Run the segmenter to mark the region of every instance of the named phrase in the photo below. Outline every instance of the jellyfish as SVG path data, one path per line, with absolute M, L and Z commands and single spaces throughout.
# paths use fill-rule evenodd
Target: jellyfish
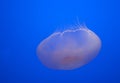
M 40 60 L 43 64 L 44 65 L 49 68 L 53 69 L 62 70 L 71 70 L 82 67 L 83 66 L 93 60 L 98 54 L 100 50 L 101 46 L 101 41 L 99 37 L 92 31 L 85 26 L 81 26 L 76 29 L 69 29 L 62 32 L 56 32 L 51 35 L 45 39 L 38 45 L 37 50 L 37 55 Z

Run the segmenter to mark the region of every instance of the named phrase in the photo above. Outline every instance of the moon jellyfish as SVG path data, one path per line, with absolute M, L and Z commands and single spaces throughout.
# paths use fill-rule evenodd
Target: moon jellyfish
M 86 27 L 85 26 L 81 26 L 80 28 L 72 30 L 66 30 L 62 32 L 56 32 L 51 35 L 47 38 L 42 41 L 38 46 L 37 49 L 37 54 L 40 60 L 46 67 L 54 69 L 63 70 L 70 70 L 74 69 L 79 68 L 84 65 L 88 63 L 96 57 L 100 50 L 101 46 L 101 41 L 97 35 L 92 31 Z

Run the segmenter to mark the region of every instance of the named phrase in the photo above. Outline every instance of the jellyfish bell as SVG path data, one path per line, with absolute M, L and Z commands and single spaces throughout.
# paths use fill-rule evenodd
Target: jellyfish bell
M 65 70 L 70 70 L 74 69 L 79 68 L 84 65 L 88 63 L 96 57 L 101 47 L 101 41 L 97 35 L 92 31 L 84 26 L 83 26 L 79 28 L 74 30 L 66 30 L 62 32 L 56 32 L 51 35 L 47 38 L 45 39 L 38 45 L 37 50 L 37 54 L 40 60 L 46 67 L 54 69 Z

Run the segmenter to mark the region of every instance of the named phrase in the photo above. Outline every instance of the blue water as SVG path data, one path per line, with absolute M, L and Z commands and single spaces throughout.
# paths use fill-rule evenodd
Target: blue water
M 118 0 L 1 0 L 0 3 L 0 83 L 120 83 L 120 32 L 119 34 L 120 28 L 120 1 Z M 57 31 L 66 29 L 68 26 L 75 25 L 77 22 L 77 18 L 79 18 L 80 23 L 85 23 L 89 29 L 93 31 L 101 38 L 102 42 L 102 47 L 100 52 L 96 58 L 91 62 L 88 64 L 78 69 L 77 69 L 70 71 L 58 71 L 49 69 L 43 66 L 39 60 L 36 54 L 36 48 L 39 43 L 40 42 L 54 32 Z

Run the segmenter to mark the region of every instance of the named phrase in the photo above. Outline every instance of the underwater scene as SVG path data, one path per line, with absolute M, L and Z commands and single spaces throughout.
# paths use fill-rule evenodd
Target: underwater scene
M 1 0 L 0 3 L 0 66 L 0 83 L 120 83 L 120 24 L 120 1 L 118 0 L 60 0 Z

